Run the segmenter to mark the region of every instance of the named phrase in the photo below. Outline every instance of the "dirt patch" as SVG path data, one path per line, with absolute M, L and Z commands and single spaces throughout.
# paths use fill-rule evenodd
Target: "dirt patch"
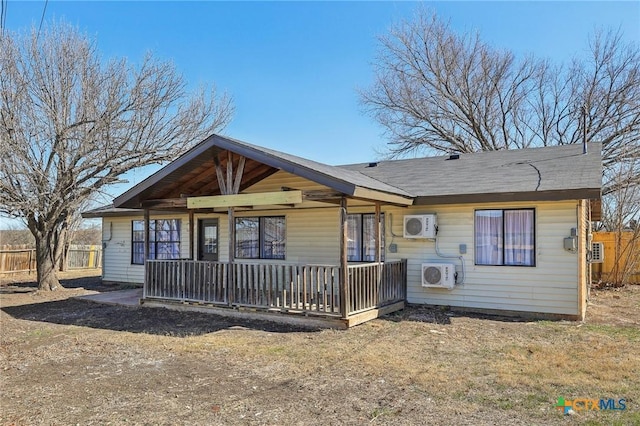
M 597 323 L 602 324 L 625 326 L 640 326 L 640 285 L 629 285 L 622 288 L 596 289 L 591 290 L 589 307 L 587 313 L 587 322 L 593 324 Z
M 640 287 L 634 286 L 617 291 L 594 290 L 586 322 L 527 321 L 454 313 L 445 310 L 414 307 L 345 331 L 307 330 L 266 322 L 244 321 L 207 314 L 151 308 L 126 308 L 70 299 L 69 296 L 121 289 L 101 284 L 99 277 L 76 273 L 64 276 L 65 291 L 44 294 L 35 292 L 35 282 L 15 279 L 1 285 L 0 414 L 1 424 L 354 424 L 458 424 L 462 425 L 529 424 L 639 424 L 640 414 Z M 558 398 L 625 398 L 626 410 L 579 411 L 575 416 L 563 416 L 555 406 Z

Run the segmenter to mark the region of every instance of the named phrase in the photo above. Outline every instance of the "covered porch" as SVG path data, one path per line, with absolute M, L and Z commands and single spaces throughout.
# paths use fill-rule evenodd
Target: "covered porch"
M 328 319 L 347 327 L 404 307 L 406 295 L 406 260 L 384 260 L 384 221 L 381 209 L 382 205 L 409 206 L 413 201 L 409 194 L 359 173 L 339 169 L 286 154 L 214 135 L 131 190 L 114 200 L 114 207 L 142 210 L 145 219 L 134 230 L 136 247 L 141 250 L 133 255 L 144 267 L 143 303 L 218 308 Z M 189 217 L 186 242 L 174 229 L 180 226 L 175 220 L 167 231 L 175 251 L 168 256 L 160 256 L 160 246 L 150 247 L 161 235 L 151 235 L 152 215 L 165 215 L 171 212 Z M 355 212 L 367 216 L 367 233 L 358 233 L 358 259 L 349 252 L 354 250 L 353 226 L 349 223 Z M 176 241 L 181 240 L 185 243 L 179 247 Z
M 344 275 L 340 266 L 334 265 L 306 265 L 237 263 L 184 260 L 147 260 L 143 292 L 142 303 L 157 303 L 180 304 L 184 306 L 222 308 L 276 314 L 269 319 L 278 319 L 278 314 L 293 315 L 307 318 L 324 319 L 327 326 L 340 328 L 353 326 L 363 322 L 403 308 L 406 297 L 406 260 L 348 265 Z

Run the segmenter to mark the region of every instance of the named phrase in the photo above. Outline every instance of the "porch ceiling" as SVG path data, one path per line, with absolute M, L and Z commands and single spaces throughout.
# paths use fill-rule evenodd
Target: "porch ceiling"
M 162 185 L 156 185 L 149 189 L 147 199 L 160 199 L 201 196 L 221 195 L 220 185 L 216 177 L 214 157 L 219 154 L 221 167 L 226 170 L 227 166 L 227 150 L 212 148 L 208 153 L 191 162 L 187 165 L 164 179 Z M 276 172 L 277 169 L 251 159 L 246 159 L 243 175 L 241 181 L 240 192 Z M 234 161 L 234 171 L 237 166 L 237 161 Z
M 190 197 L 222 195 L 216 174 L 214 158 L 218 157 L 221 167 L 226 170 L 228 161 L 227 150 L 214 146 L 206 150 L 199 155 L 176 168 L 129 199 L 122 202 L 121 207 L 140 208 L 145 203 L 154 200 L 176 199 Z M 278 171 L 278 169 L 247 157 L 245 164 L 240 186 L 240 192 Z M 234 171 L 237 166 L 238 157 L 234 156 Z M 127 193 L 116 199 L 116 201 L 124 197 Z

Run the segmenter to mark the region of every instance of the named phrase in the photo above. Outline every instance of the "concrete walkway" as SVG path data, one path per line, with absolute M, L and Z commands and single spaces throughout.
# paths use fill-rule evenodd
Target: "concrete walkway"
M 140 306 L 139 302 L 142 296 L 142 288 L 133 289 L 114 291 L 81 296 L 77 296 L 76 299 L 92 301 L 93 302 L 105 304 L 127 306 Z

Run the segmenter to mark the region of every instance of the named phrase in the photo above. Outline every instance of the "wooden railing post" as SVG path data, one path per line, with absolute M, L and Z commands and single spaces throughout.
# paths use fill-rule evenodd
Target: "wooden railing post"
M 148 264 L 145 268 L 144 274 L 143 289 L 143 294 L 142 299 L 144 300 L 147 296 L 148 291 L 148 287 L 150 284 L 152 274 Z M 147 264 L 147 262 L 145 259 L 145 264 Z
M 401 289 L 402 293 L 402 299 L 406 301 L 407 295 L 407 284 L 408 286 L 407 276 L 408 272 L 407 271 L 407 259 L 402 259 L 402 285 Z
M 178 268 L 178 275 L 180 279 L 180 297 L 184 302 L 186 295 L 186 274 L 188 269 L 187 266 L 186 262 L 182 261 L 183 262 L 179 261 L 177 262 Z

